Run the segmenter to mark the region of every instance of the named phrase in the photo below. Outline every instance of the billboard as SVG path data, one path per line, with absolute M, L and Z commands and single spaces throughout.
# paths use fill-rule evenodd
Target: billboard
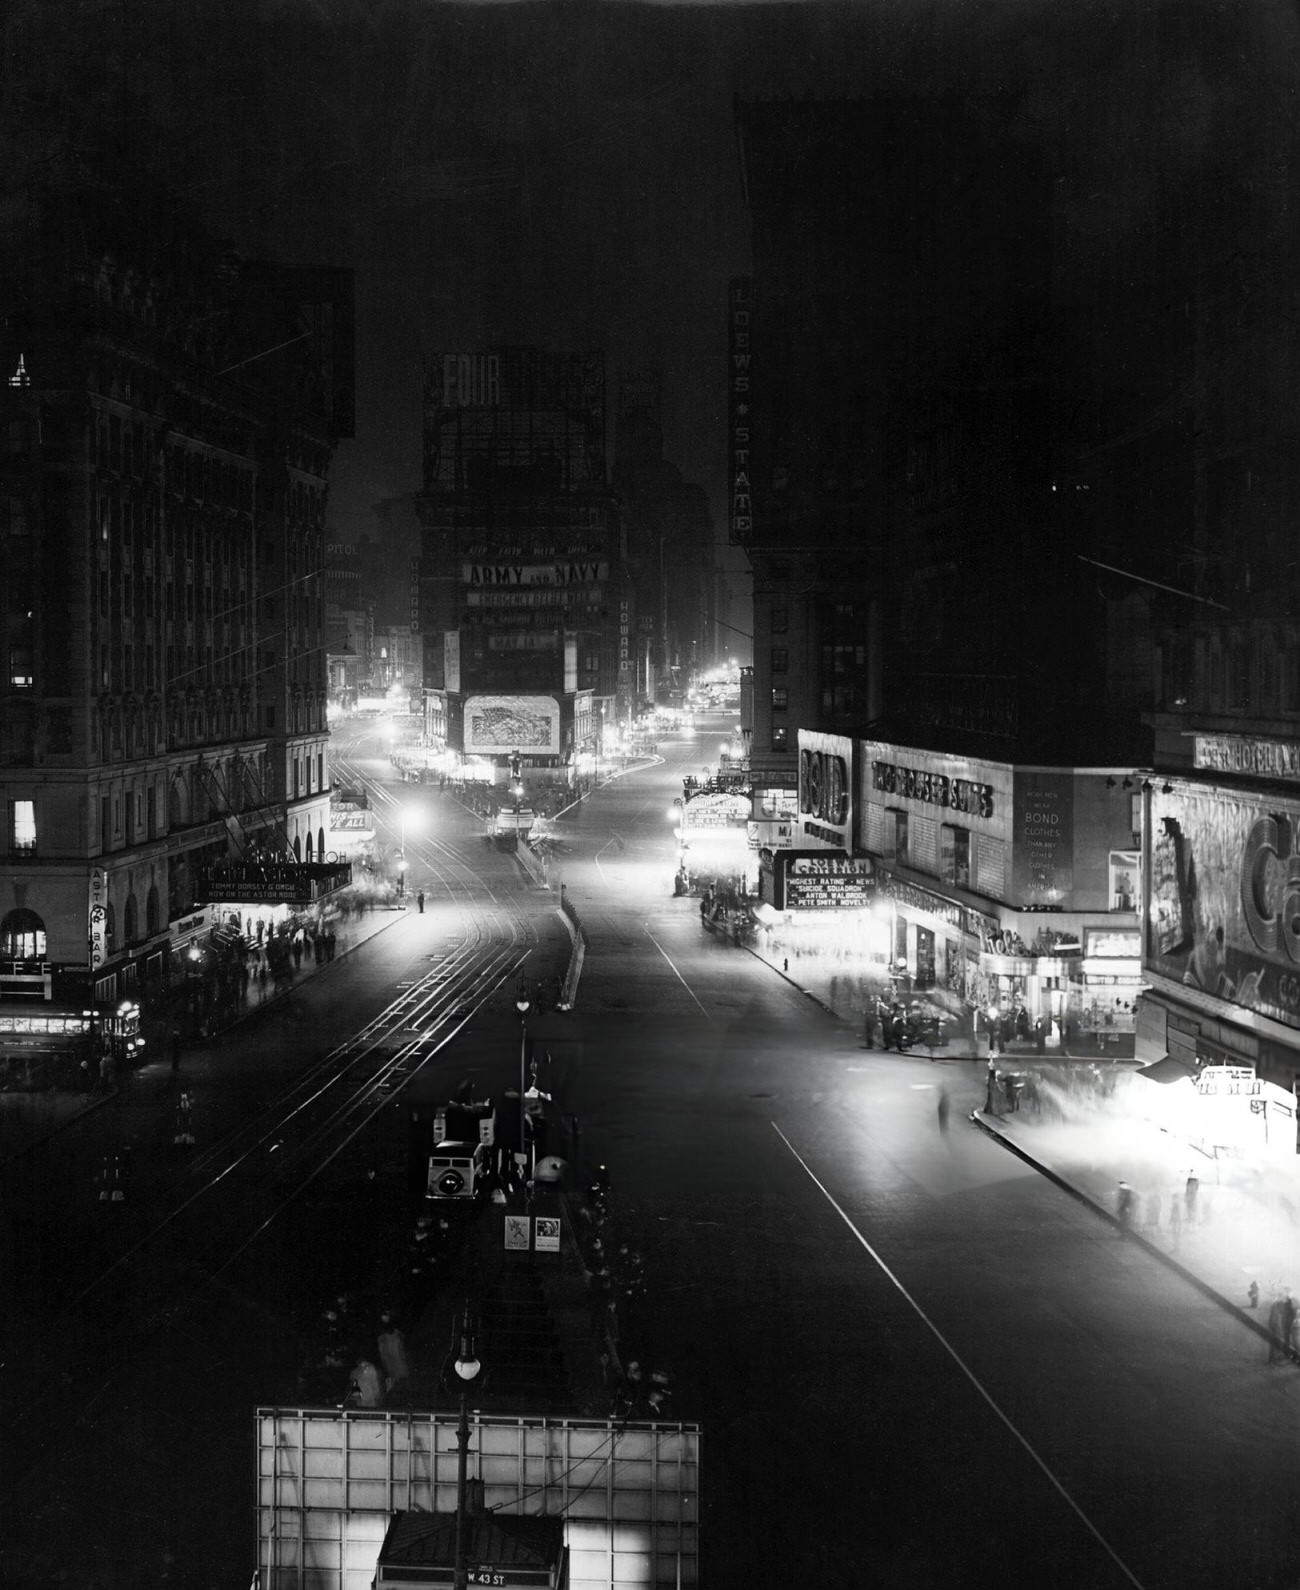
M 1074 812 L 1074 776 L 1072 772 L 1018 768 L 1014 771 L 1012 852 L 1013 862 L 1012 901 L 1019 906 L 1069 906 L 1073 892 Z
M 558 755 L 561 747 L 560 709 L 555 697 L 524 695 L 477 695 L 466 698 L 464 713 L 464 748 L 467 754 L 509 754 L 516 750 L 538 754 Z
M 800 729 L 799 733 L 798 794 L 800 828 L 805 839 L 813 839 L 832 847 L 849 851 L 853 806 L 853 743 L 849 738 Z
M 776 852 L 773 858 L 776 877 L 776 908 L 792 911 L 824 911 L 869 908 L 874 897 L 874 863 L 870 858 L 852 857 L 821 851 L 787 851 Z
M 1150 795 L 1149 856 L 1145 878 L 1144 967 L 1222 1001 L 1258 1012 L 1300 1029 L 1300 856 L 1297 852 L 1300 803 L 1219 789 L 1198 791 L 1194 788 Z

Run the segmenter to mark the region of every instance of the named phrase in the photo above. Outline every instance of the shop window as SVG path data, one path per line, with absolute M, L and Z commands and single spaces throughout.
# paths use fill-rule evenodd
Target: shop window
M 774 727 L 771 736 L 771 749 L 776 750 L 785 750 L 789 748 L 789 730 L 785 727 Z
M 966 829 L 950 825 L 941 825 L 940 833 L 941 847 L 941 875 L 946 882 L 965 888 L 970 888 L 970 832 Z
M 774 687 L 771 691 L 771 705 L 774 710 L 786 710 L 789 704 L 788 699 L 789 693 L 787 687 Z
M 35 854 L 37 843 L 37 833 L 35 813 L 35 804 L 33 800 L 20 799 L 10 801 L 9 847 L 11 854 L 18 856 Z
M 770 624 L 771 633 L 775 635 L 783 635 L 787 633 L 789 624 L 787 608 L 776 608 L 771 611 Z
M 771 661 L 770 666 L 772 674 L 786 674 L 789 669 L 789 650 L 785 647 L 772 647 L 771 652 Z

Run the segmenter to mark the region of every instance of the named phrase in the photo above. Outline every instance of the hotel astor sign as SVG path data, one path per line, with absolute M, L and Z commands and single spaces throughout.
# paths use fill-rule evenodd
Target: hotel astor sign
M 1262 740 L 1232 735 L 1197 734 L 1194 739 L 1194 765 L 1201 769 L 1294 781 L 1300 781 L 1300 743 Z

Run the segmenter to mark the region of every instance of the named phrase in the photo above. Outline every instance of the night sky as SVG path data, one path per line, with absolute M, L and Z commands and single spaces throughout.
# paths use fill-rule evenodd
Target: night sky
M 1297 11 L 1281 0 L 1247 0 L 1240 6 L 1039 0 L 877 0 L 873 3 L 642 5 L 612 1 L 463 5 L 410 0 L 10 0 L 5 26 L 4 164 L 12 181 L 25 165 L 111 139 L 123 140 L 147 169 L 185 192 L 210 224 L 246 253 L 355 267 L 358 313 L 358 435 L 336 454 L 331 523 L 347 533 L 369 529 L 368 504 L 417 487 L 423 357 L 503 341 L 606 351 L 608 383 L 653 361 L 664 368 L 667 456 L 707 489 L 724 536 L 725 283 L 749 266 L 733 122 L 733 96 L 958 91 L 999 104 L 999 135 L 1040 148 L 1056 187 L 1058 239 L 1070 294 L 1087 297 L 1091 264 L 1124 249 L 1135 274 L 1161 270 L 1162 227 L 1186 227 L 1196 248 L 1242 253 L 1248 274 L 1294 267 L 1282 235 L 1296 165 Z

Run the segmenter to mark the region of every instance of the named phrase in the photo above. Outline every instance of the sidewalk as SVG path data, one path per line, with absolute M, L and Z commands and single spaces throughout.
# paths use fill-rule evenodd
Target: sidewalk
M 1119 1235 L 1117 1196 L 1121 1179 L 1134 1190 L 1134 1211 L 1125 1239 L 1141 1246 L 1266 1339 L 1269 1304 L 1286 1288 L 1300 1298 L 1300 1165 L 1292 1161 L 1261 1168 L 1236 1159 L 1213 1157 L 1144 1120 L 1141 1090 L 1155 1085 L 1137 1078 L 1133 1061 L 1108 1061 L 1091 1052 L 1050 1051 L 1045 1055 L 1021 1048 L 996 1058 L 997 1071 L 1034 1078 L 1041 1108 L 972 1110 L 971 1121 L 1092 1210 Z M 861 1037 L 861 1020 L 851 1003 L 844 1009 L 852 981 L 804 956 L 786 970 L 782 958 L 752 946 L 750 951 Z M 907 1052 L 915 1058 L 959 1064 L 983 1104 L 987 1053 L 968 1030 L 956 1030 L 947 1046 L 918 1045 Z M 1091 1073 L 1115 1084 L 1110 1096 L 1092 1102 L 1061 1082 L 1062 1077 L 1087 1080 Z M 1198 1184 L 1189 1210 L 1186 1182 L 1193 1170 Z M 1258 1306 L 1251 1307 L 1249 1287 L 1258 1285 Z
M 0 1093 L 0 1166 L 20 1158 L 68 1125 L 115 1097 L 120 1088 L 131 1084 L 130 1074 L 112 1088 L 77 1092 L 51 1089 L 35 1093 Z M 330 962 L 317 963 L 306 956 L 290 981 L 279 986 L 249 981 L 243 1010 L 211 1034 L 213 1041 L 257 1011 L 290 996 L 308 980 L 327 970 Z M 340 930 L 335 955 L 335 962 L 406 916 L 403 910 L 379 909 L 355 917 Z M 147 1014 L 142 1027 L 148 1036 L 143 1062 L 132 1075 L 149 1068 L 155 1072 L 171 1064 L 166 1035 L 160 1036 L 156 1022 L 150 1024 Z M 208 1043 L 195 1043 L 186 1050 L 189 1055 L 204 1050 Z
M 1119 1234 L 1117 1196 L 1121 1179 L 1134 1190 L 1134 1214 L 1125 1239 L 1141 1246 L 1265 1337 L 1269 1304 L 1286 1288 L 1300 1294 L 1300 1176 L 1284 1167 L 1256 1167 L 1236 1159 L 1212 1158 L 1127 1112 L 1141 1105 L 1134 1091 L 1151 1085 L 1129 1073 L 1106 1110 L 1089 1111 L 1076 1121 L 1048 1122 L 1020 1112 L 1008 1115 L 977 1109 L 970 1118 L 1014 1153 L 1099 1214 Z M 1193 1171 L 1199 1185 L 1189 1206 L 1186 1182 Z M 1258 1288 L 1258 1305 L 1251 1307 L 1249 1291 L 1252 1281 Z

